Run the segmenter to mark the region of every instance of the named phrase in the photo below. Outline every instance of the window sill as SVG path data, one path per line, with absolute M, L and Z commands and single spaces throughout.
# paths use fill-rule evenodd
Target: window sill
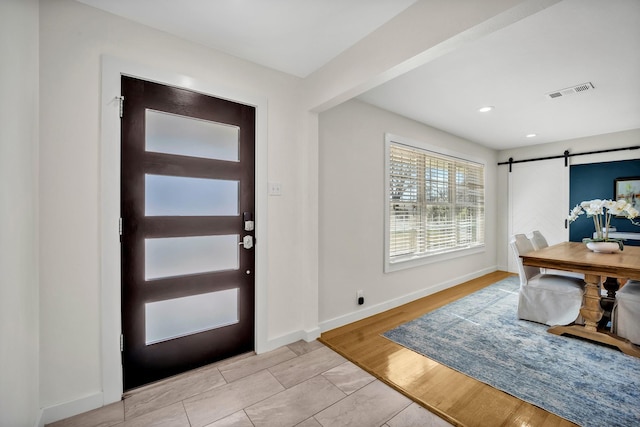
M 431 255 L 415 256 L 400 260 L 397 260 L 393 262 L 386 260 L 385 265 L 384 272 L 388 273 L 440 262 L 448 260 L 485 252 L 485 246 L 481 245 L 472 248 L 455 250 Z

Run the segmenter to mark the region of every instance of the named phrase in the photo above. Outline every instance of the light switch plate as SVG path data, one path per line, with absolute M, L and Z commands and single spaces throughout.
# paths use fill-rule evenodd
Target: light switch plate
M 282 193 L 282 186 L 280 182 L 269 182 L 269 195 L 274 196 L 280 196 Z

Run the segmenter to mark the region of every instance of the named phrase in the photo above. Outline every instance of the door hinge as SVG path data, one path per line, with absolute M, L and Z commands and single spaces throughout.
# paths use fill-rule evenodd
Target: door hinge
M 119 103 L 119 117 L 121 118 L 123 117 L 124 105 L 124 96 L 119 96 L 115 98 L 117 98 Z
M 124 336 L 122 333 L 120 336 L 120 351 L 123 352 L 124 348 Z
M 120 236 L 124 235 L 123 234 L 123 219 L 121 218 L 119 218 L 118 231 Z

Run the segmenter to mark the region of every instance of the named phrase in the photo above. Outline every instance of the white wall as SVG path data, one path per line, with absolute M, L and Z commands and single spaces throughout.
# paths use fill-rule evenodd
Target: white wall
M 563 155 L 565 149 L 574 154 L 628 147 L 636 147 L 640 145 L 640 129 L 631 130 L 568 140 L 502 151 L 498 152 L 498 162 L 505 162 L 512 156 L 514 161 L 534 158 Z M 625 150 L 613 152 L 570 157 L 570 165 L 627 160 L 640 158 L 640 150 Z M 498 216 L 508 218 L 508 165 L 498 166 Z M 499 227 L 497 236 L 498 246 L 498 266 L 506 272 L 509 252 L 508 243 L 509 238 L 506 221 L 503 227 Z M 567 215 L 570 208 L 567 207 Z M 515 163 L 514 168 L 519 166 Z
M 497 159 L 495 151 L 356 100 L 352 100 L 320 114 L 320 220 L 319 291 L 321 328 L 326 330 L 478 276 L 496 269 L 496 186 Z M 486 250 L 481 253 L 386 274 L 383 272 L 384 208 L 384 137 L 385 132 L 443 147 L 486 161 Z M 364 291 L 365 305 L 356 305 L 356 292 L 359 288 Z
M 306 80 L 279 73 L 68 0 L 42 0 L 40 6 L 40 188 L 38 193 L 40 208 L 40 402 L 45 409 L 80 401 L 94 406 L 104 384 L 101 378 L 100 320 L 101 301 L 100 172 L 100 115 L 101 55 L 105 55 L 171 73 L 268 99 L 268 180 L 282 183 L 283 196 L 268 198 L 267 285 L 265 306 L 267 339 L 275 346 L 298 338 L 312 337 L 317 331 L 320 308 L 325 327 L 336 317 L 340 323 L 366 312 L 353 306 L 353 291 L 345 298 L 342 284 L 358 276 L 352 265 L 342 267 L 335 257 L 327 257 L 329 237 L 345 238 L 331 230 L 332 218 L 323 214 L 332 201 L 333 182 L 319 182 L 319 167 L 326 173 L 332 166 L 337 146 L 319 144 L 317 115 L 308 111 L 322 111 L 371 87 L 477 37 L 500 28 L 558 0 L 489 0 L 481 5 L 468 0 L 464 6 L 441 0 L 415 6 L 435 22 L 426 26 L 412 11 L 401 15 L 390 26 L 342 54 L 337 60 Z M 373 273 L 374 285 L 365 289 L 368 309 L 439 287 L 451 285 L 461 277 L 478 273 L 495 265 L 495 242 L 488 238 L 486 254 L 470 257 L 463 263 L 454 261 L 384 276 Z M 364 143 L 373 136 L 381 141 L 379 125 L 386 122 L 399 135 L 416 138 L 435 135 L 453 146 L 490 158 L 493 152 L 418 124 L 372 110 L 372 118 L 361 118 L 373 132 L 357 142 L 379 157 L 383 153 Z M 362 194 L 364 206 L 382 209 L 373 192 Z M 487 216 L 491 218 L 495 209 L 495 195 L 488 185 Z M 349 103 L 347 114 L 363 114 L 357 103 Z M 487 236 L 495 234 L 495 226 L 490 219 L 487 226 Z M 488 167 L 488 184 L 495 183 L 494 171 Z M 370 267 L 370 259 L 358 260 L 357 267 Z M 336 121 L 336 127 L 349 127 L 347 122 Z M 380 171 L 362 170 L 371 177 Z M 336 113 L 328 110 L 326 118 L 335 118 Z M 65 409 L 56 414 L 74 415 Z M 382 240 L 381 224 L 377 235 Z M 382 251 L 374 256 L 381 261 Z
M 289 302 L 307 299 L 305 281 L 309 278 L 300 271 L 302 251 L 297 250 L 300 224 L 307 212 L 302 194 L 307 178 L 297 159 L 305 156 L 306 145 L 299 140 L 305 135 L 306 115 L 299 112 L 297 92 L 299 79 L 199 46 L 69 0 L 49 0 L 40 4 L 41 127 L 40 132 L 40 245 L 41 338 L 40 342 L 41 404 L 46 408 L 101 393 L 100 300 L 99 176 L 101 55 L 105 54 L 125 60 L 263 97 L 268 100 L 268 157 L 269 179 L 282 182 L 283 196 L 269 198 L 268 215 L 269 235 L 279 237 L 268 242 L 268 309 L 266 330 L 269 340 L 289 339 L 304 328 L 305 319 L 302 307 Z
M 3 0 L 0 4 L 0 55 L 2 63 L 0 71 L 0 271 L 2 275 L 0 282 L 0 426 L 34 426 L 38 412 L 38 300 L 37 197 L 38 71 L 38 0 Z

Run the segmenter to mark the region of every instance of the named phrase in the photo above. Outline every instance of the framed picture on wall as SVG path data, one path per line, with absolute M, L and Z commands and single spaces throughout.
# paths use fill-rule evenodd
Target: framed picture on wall
M 614 200 L 625 200 L 631 203 L 634 208 L 640 209 L 640 177 L 628 177 L 624 178 L 616 178 L 614 181 Z

